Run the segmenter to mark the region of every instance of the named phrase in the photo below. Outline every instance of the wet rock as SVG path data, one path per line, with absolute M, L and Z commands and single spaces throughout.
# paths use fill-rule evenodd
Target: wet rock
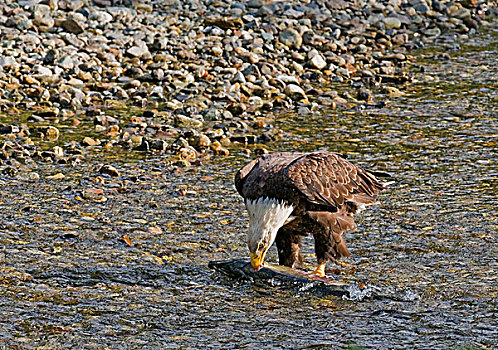
M 247 145 L 251 144 L 255 144 L 257 141 L 257 136 L 253 135 L 246 135 L 242 136 L 235 136 L 230 138 L 230 141 L 235 143 L 239 143 Z
M 103 202 L 107 201 L 107 198 L 103 196 L 103 192 L 104 193 L 102 189 L 92 188 L 85 188 L 81 193 L 81 197 L 84 199 L 93 201 L 98 202 Z
M 203 122 L 200 120 L 189 117 L 182 115 L 176 115 L 174 118 L 174 125 L 178 127 L 187 127 L 200 128 L 203 126 Z
M 238 116 L 246 112 L 247 108 L 246 104 L 240 103 L 235 103 L 230 105 L 229 105 L 227 109 L 232 115 Z
M 192 163 L 185 159 L 181 159 L 173 163 L 174 166 L 181 168 L 187 168 L 192 166 Z
M 114 167 L 110 165 L 104 165 L 99 169 L 99 173 L 102 174 L 108 175 L 112 177 L 117 177 L 121 176 L 121 175 L 118 170 Z
M 229 155 L 229 150 L 224 147 L 223 147 L 219 141 L 215 141 L 211 144 L 211 148 L 213 152 L 217 155 Z
M 154 139 L 150 139 L 143 137 L 142 139 L 142 143 L 138 146 L 134 148 L 134 150 L 139 151 L 143 151 L 145 152 L 154 150 L 162 152 L 164 152 L 167 150 L 168 146 L 167 142 L 163 140 Z
M 198 148 L 207 148 L 211 145 L 211 141 L 209 137 L 204 134 L 199 134 L 194 136 L 189 139 L 189 142 L 193 147 Z
M 398 89 L 394 87 L 385 86 L 383 87 L 384 91 L 388 93 L 390 97 L 400 97 L 404 95 L 404 93 Z
M 0 124 L 0 134 L 5 134 L 18 133 L 20 130 L 18 126 L 14 125 L 12 125 Z
M 189 145 L 186 145 L 179 150 L 178 154 L 177 154 L 180 160 L 187 160 L 191 161 L 195 160 L 199 157 L 199 153 L 193 147 Z
M 365 88 L 361 88 L 358 92 L 357 97 L 358 100 L 362 100 L 368 102 L 372 101 L 373 97 L 373 95 L 371 91 Z
M 34 114 L 31 114 L 27 119 L 28 122 L 32 122 L 37 123 L 44 122 L 45 120 L 44 118 L 38 115 Z
M 150 146 L 150 145 L 147 139 L 143 137 L 140 137 L 141 141 L 140 145 L 134 148 L 133 149 L 133 150 L 138 151 L 147 152 L 151 149 Z
M 65 178 L 65 175 L 61 173 L 57 173 L 57 174 L 46 176 L 46 179 L 53 180 L 61 180 Z
M 20 174 L 19 177 L 21 180 L 26 181 L 35 182 L 40 180 L 40 175 L 36 172 L 29 172 L 25 174 Z
M 88 137 L 84 137 L 84 138 L 81 142 L 82 145 L 85 146 L 97 146 L 101 144 L 100 140 L 96 140 L 92 138 L 87 136 Z
M 34 114 L 31 116 L 36 116 L 42 119 L 43 120 L 53 119 L 57 118 L 60 114 L 60 112 L 59 108 L 46 108 L 38 111 Z
M 285 94 L 294 100 L 301 100 L 305 99 L 306 101 L 307 97 L 306 94 L 302 88 L 297 85 L 293 84 L 290 84 L 286 86 L 285 90 Z
M 99 114 L 94 116 L 93 121 L 94 125 L 99 125 L 104 126 L 115 125 L 119 124 L 119 120 L 117 118 L 103 114 Z
M 40 137 L 45 138 L 45 139 L 50 141 L 54 141 L 58 139 L 60 134 L 59 130 L 55 127 L 51 126 L 42 126 L 38 127 L 30 128 L 31 135 Z

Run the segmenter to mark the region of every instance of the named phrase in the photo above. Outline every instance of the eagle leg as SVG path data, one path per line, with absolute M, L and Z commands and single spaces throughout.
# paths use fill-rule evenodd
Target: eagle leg
M 318 266 L 315 272 L 316 275 L 323 277 L 325 273 L 325 265 L 327 261 L 333 261 L 337 263 L 338 259 L 350 256 L 347 246 L 342 234 L 348 230 L 354 230 L 356 227 L 352 217 L 345 213 L 318 211 L 309 211 L 308 215 L 311 219 L 312 223 L 310 227 L 315 243 L 315 251 L 318 262 Z
M 301 246 L 302 248 L 301 236 L 292 230 L 287 229 L 283 226 L 278 232 L 275 240 L 277 247 L 279 260 L 279 264 L 282 265 L 294 268 L 296 264 L 302 264 Z

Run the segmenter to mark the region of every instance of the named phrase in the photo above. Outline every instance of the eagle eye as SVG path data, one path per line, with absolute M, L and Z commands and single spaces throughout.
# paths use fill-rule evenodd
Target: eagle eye
M 259 242 L 257 247 L 257 251 L 258 251 L 262 250 L 263 246 L 263 243 L 261 242 Z

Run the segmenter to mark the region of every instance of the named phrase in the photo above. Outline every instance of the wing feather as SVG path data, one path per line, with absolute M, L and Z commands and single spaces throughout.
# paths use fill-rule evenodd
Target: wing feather
M 322 151 L 311 153 L 290 153 L 286 152 L 263 155 L 250 162 L 238 171 L 235 176 L 235 185 L 239 193 L 245 198 L 271 197 L 281 199 L 290 200 L 294 193 L 299 193 L 312 203 L 329 207 L 335 211 L 344 207 L 346 202 L 354 202 L 367 204 L 374 203 L 378 194 L 383 188 L 379 181 L 371 173 L 356 166 L 345 159 L 337 153 Z
M 238 192 L 241 196 L 245 197 L 244 192 L 244 184 L 249 174 L 253 169 L 256 165 L 258 161 L 258 159 L 254 159 L 254 160 L 245 165 L 244 167 L 237 171 L 236 175 L 235 176 L 235 186 Z
M 343 207 L 346 201 L 356 201 L 360 203 L 372 203 L 376 201 L 377 194 L 384 188 L 373 175 L 349 162 L 336 153 L 330 152 L 315 152 L 299 158 L 287 167 L 287 179 L 312 203 L 339 208 Z

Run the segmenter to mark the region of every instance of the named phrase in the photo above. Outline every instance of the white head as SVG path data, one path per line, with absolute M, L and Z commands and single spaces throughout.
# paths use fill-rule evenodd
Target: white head
M 286 204 L 275 199 L 267 198 L 259 198 L 255 200 L 246 199 L 245 203 L 249 214 L 248 246 L 250 251 L 251 263 L 254 268 L 258 270 L 262 267 L 266 253 L 275 240 L 278 231 L 285 223 L 293 211 L 295 207 Z

